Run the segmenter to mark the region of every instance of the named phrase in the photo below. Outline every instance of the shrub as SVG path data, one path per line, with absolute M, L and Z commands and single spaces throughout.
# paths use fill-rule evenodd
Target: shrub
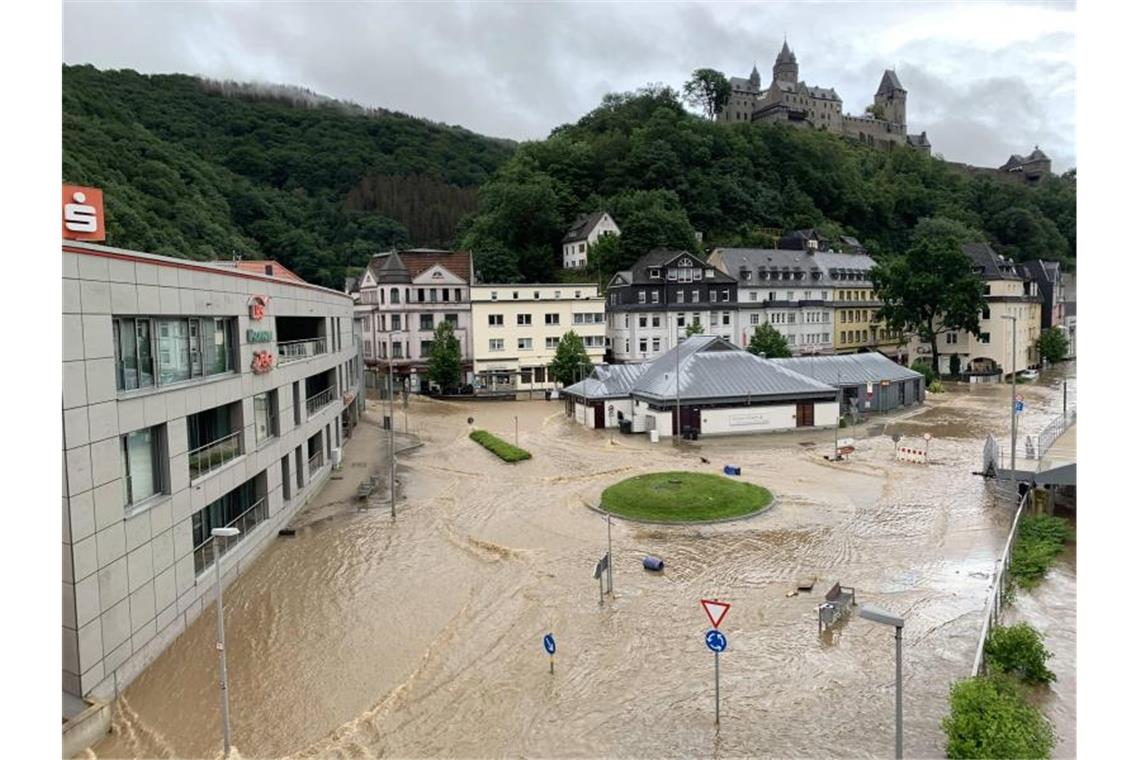
M 1018 536 L 1011 553 L 1010 573 L 1022 587 L 1029 588 L 1035 585 L 1043 578 L 1058 554 L 1062 552 L 1066 542 L 1073 539 L 1073 532 L 1068 523 L 1061 518 L 1045 515 L 1024 518 L 1019 528 Z
M 961 679 L 952 687 L 950 697 L 950 714 L 943 719 L 942 727 L 947 737 L 946 756 L 951 759 L 966 758 L 1048 758 L 1055 744 L 1055 736 L 1051 724 L 1032 706 L 1028 703 L 1015 682 L 1005 675 Z
M 1036 629 L 1026 623 L 1019 623 L 1012 626 L 997 626 L 990 633 L 984 645 L 987 666 L 995 670 L 1020 677 L 1024 681 L 1034 684 L 1046 684 L 1056 680 L 1056 676 L 1046 665 L 1046 661 L 1054 655 L 1045 648 L 1042 636 Z
M 514 446 L 484 430 L 476 430 L 469 433 L 470 438 L 484 447 L 506 462 L 512 463 L 532 458 L 530 452 Z
M 928 359 L 916 359 L 911 365 L 911 369 L 923 375 L 925 379 L 925 383 L 928 389 L 937 378 L 937 376 Z
M 940 379 L 934 379 L 927 387 L 927 391 L 934 394 L 943 393 L 945 389 Z

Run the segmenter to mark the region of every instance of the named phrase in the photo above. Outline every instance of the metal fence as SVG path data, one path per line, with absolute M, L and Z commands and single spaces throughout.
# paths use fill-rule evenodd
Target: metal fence
M 306 399 L 306 403 L 307 415 L 310 417 L 333 401 L 337 390 L 332 386 Z
M 220 547 L 220 554 L 224 555 L 232 546 L 239 542 L 259 523 L 267 517 L 266 500 L 262 498 L 256 502 L 224 527 L 236 527 L 241 532 L 233 538 L 223 538 Z M 214 537 L 210 536 L 201 544 L 194 548 L 194 554 L 195 574 L 199 574 L 214 562 L 213 545 Z
M 232 433 L 222 438 L 190 451 L 188 457 L 190 479 L 194 480 L 205 475 L 241 454 L 241 430 Z
M 283 365 L 288 363 L 313 357 L 325 353 L 327 345 L 326 338 L 319 338 L 281 342 L 277 343 L 278 351 L 278 365 Z
M 1061 415 L 1049 422 L 1037 437 L 1036 458 L 1040 458 L 1072 424 L 1076 423 L 1076 409 L 1072 409 L 1066 414 Z
M 984 646 L 992 627 L 999 624 L 1002 610 L 1007 601 L 1010 582 L 1010 569 L 1012 549 L 1018 535 L 1020 523 L 1032 492 L 1028 489 L 1019 502 L 1006 543 L 1001 556 L 997 561 L 991 589 L 987 600 L 983 622 L 972 669 L 972 677 L 985 673 Z
M 324 465 L 324 454 L 323 449 L 321 449 L 308 459 L 309 467 L 309 473 L 310 477 Z

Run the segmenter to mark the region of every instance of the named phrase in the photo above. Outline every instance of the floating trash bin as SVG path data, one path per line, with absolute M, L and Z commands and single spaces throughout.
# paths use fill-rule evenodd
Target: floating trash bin
M 724 474 L 728 475 L 741 476 L 741 466 L 724 465 Z
M 643 568 L 653 571 L 662 571 L 664 567 L 664 563 L 663 560 L 655 556 L 650 555 L 643 558 Z

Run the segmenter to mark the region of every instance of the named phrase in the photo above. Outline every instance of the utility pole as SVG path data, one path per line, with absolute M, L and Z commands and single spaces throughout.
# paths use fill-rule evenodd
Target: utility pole
M 612 569 L 614 561 L 612 554 L 612 543 L 611 516 L 608 510 L 606 514 L 607 524 L 607 540 L 608 544 L 607 551 L 608 562 L 607 569 L 608 583 L 611 596 L 613 595 L 613 576 Z
M 842 388 L 840 384 L 840 371 L 837 369 L 837 419 L 835 429 L 835 448 L 834 455 L 836 460 L 838 461 L 839 457 L 838 434 L 839 424 L 842 417 Z
M 390 505 L 391 519 L 395 520 L 396 487 L 395 476 L 396 471 L 394 437 L 394 375 L 392 341 L 390 333 L 389 340 L 389 416 L 390 474 Z

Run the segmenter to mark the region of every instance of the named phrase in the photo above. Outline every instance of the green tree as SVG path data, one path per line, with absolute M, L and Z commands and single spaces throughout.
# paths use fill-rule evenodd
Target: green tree
M 1017 676 L 1030 684 L 1046 684 L 1056 680 L 1056 676 L 1047 666 L 1047 660 L 1054 656 L 1045 647 L 1041 633 L 1025 622 L 1009 626 L 997 626 L 992 629 L 984 645 L 987 666 L 995 671 Z
M 462 367 L 462 355 L 459 342 L 454 333 L 454 327 L 450 321 L 445 320 L 436 326 L 434 333 L 428 365 L 428 375 L 430 380 L 445 390 L 456 386 L 460 382 Z
M 768 358 L 789 358 L 792 354 L 785 337 L 778 332 L 770 323 L 765 322 L 752 333 L 747 350 L 756 355 L 762 355 Z
M 731 94 L 731 85 L 723 73 L 710 68 L 701 68 L 693 71 L 691 77 L 683 86 L 683 91 L 686 102 L 700 109 L 709 120 L 714 119 L 728 101 Z
M 1052 327 L 1043 331 L 1037 340 L 1037 347 L 1042 358 L 1049 363 L 1056 363 L 1066 358 L 1069 351 L 1069 341 L 1064 330 L 1058 327 Z
M 885 111 L 883 105 L 879 103 L 875 103 L 867 106 L 864 113 L 878 119 L 885 119 Z
M 580 336 L 572 330 L 565 333 L 560 340 L 553 360 L 550 366 L 550 373 L 553 378 L 564 387 L 572 384 L 589 374 L 593 367 Z
M 962 250 L 964 232 L 961 224 L 945 220 L 933 220 L 916 231 L 914 242 L 903 255 L 880 263 L 871 270 L 870 277 L 876 292 L 883 305 L 879 311 L 879 318 L 889 329 L 918 334 L 919 338 L 931 346 L 931 366 L 938 372 L 939 362 L 937 336 L 943 332 L 965 330 L 976 336 L 980 333 L 979 318 L 983 303 L 984 288 L 981 280 L 974 274 L 971 260 Z
M 950 714 L 943 719 L 942 726 L 947 738 L 946 756 L 951 759 L 1036 758 L 1048 758 L 1056 742 L 1052 725 L 1025 699 L 1017 684 L 1006 675 L 978 677 L 960 680 L 952 687 L 950 697 Z
M 603 273 L 611 273 L 620 269 L 620 238 L 616 235 L 603 235 L 587 247 L 587 269 L 601 279 Z
M 704 333 L 704 328 L 701 324 L 698 318 L 686 326 L 685 331 L 685 337 L 690 337 L 694 335 L 699 335 Z

